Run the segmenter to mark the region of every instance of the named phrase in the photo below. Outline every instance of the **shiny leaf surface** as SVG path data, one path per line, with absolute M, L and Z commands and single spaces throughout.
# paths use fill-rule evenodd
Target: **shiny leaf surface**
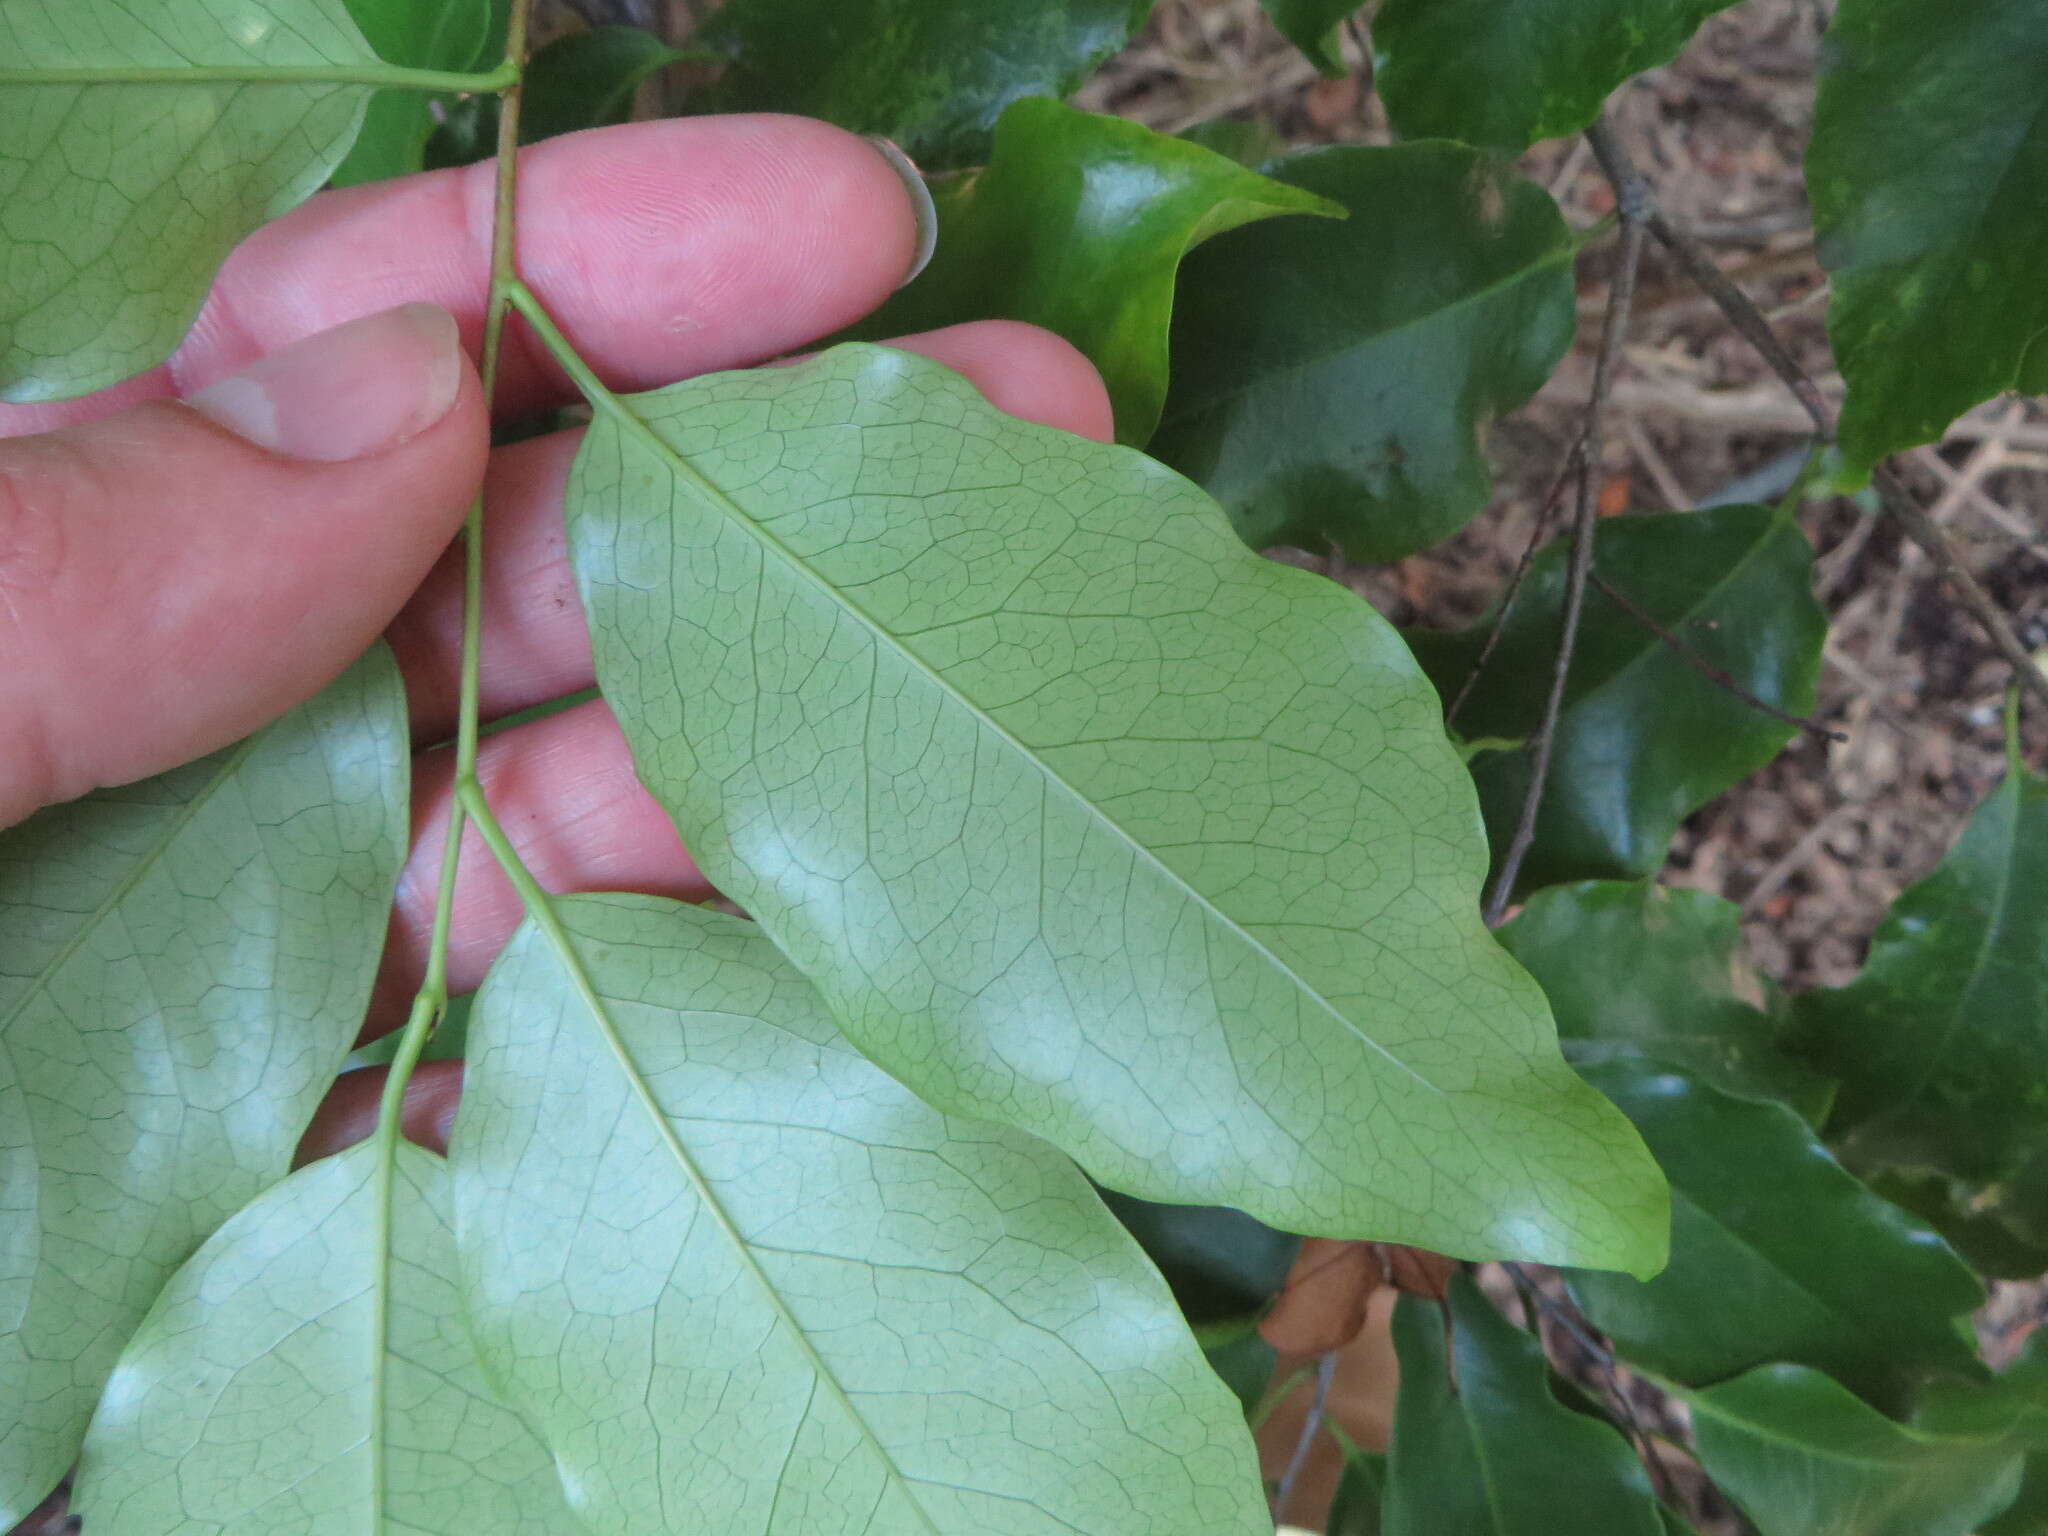
M 522 89 L 520 132 L 522 142 L 530 142 L 565 133 L 625 122 L 631 114 L 635 93 L 644 80 L 684 56 L 644 29 L 626 26 L 601 26 L 560 36 L 529 59 Z
M 1995 1434 L 1947 1435 L 1918 1430 L 1887 1419 L 1819 1372 L 1794 1365 L 1774 1365 L 1705 1391 L 1686 1393 L 1702 1462 L 1717 1486 L 1743 1508 L 1763 1536 L 1962 1536 L 2010 1502 L 2019 1483 L 2021 1457 L 2003 1438 Z
M 1331 539 L 1357 559 L 1392 560 L 1439 541 L 1484 507 L 1490 484 L 1478 437 L 1485 422 L 1522 404 L 1543 383 L 1570 345 L 1575 323 L 1571 234 L 1542 189 L 1501 172 L 1486 156 L 1453 144 L 1415 144 L 1391 147 L 1330 146 L 1268 163 L 1268 175 L 1326 197 L 1351 212 L 1345 221 L 1282 219 L 1238 231 L 1195 252 L 1183 268 L 1172 338 L 1172 386 L 1152 452 L 1210 490 L 1254 548 L 1285 541 L 1321 551 Z
M 1740 911 L 1734 904 L 1708 893 L 1641 882 L 1580 882 L 1538 892 L 1498 934 L 1503 945 L 1538 979 L 1550 1001 L 1562 1038 L 1576 1043 L 1579 1060 L 1596 1059 L 1604 1048 L 1627 1050 L 1658 1058 L 1736 1096 L 1781 1099 L 1816 1121 L 1832 1096 L 1832 1085 L 1788 1055 L 1781 1037 L 1782 996 L 1748 959 L 1740 931 Z
M 361 1023 L 407 838 L 408 724 L 395 666 L 381 646 L 314 700 L 242 744 L 171 773 L 47 810 L 0 835 L 0 1382 L 0 1522 L 11 1526 L 48 1493 L 68 1466 L 114 1359 L 170 1273 L 217 1224 L 286 1172 L 295 1145 Z
M 1536 837 L 1522 872 L 1523 891 L 1571 880 L 1641 877 L 1659 869 L 1682 818 L 1774 758 L 1794 729 L 1721 688 L 1631 614 L 1593 587 L 1587 599 Z M 1603 519 L 1596 534 L 1595 569 L 1631 602 L 1758 698 L 1796 715 L 1811 709 L 1827 621 L 1811 594 L 1812 550 L 1797 526 L 1761 506 L 1731 506 L 1691 513 Z M 1523 740 L 1536 730 L 1552 672 L 1563 611 L 1567 549 L 1562 540 L 1540 551 L 1508 616 L 1502 641 L 1454 721 L 1467 739 Z M 1470 763 L 1494 847 L 1505 848 L 1525 796 L 1530 754 L 1525 747 L 1479 750 Z M 1491 617 L 1456 635 L 1410 631 L 1410 644 L 1449 704 L 1470 674 L 1495 620 Z
M 454 72 L 489 67 L 483 56 L 491 33 L 491 0 L 345 0 L 350 15 L 374 51 L 389 64 Z M 356 141 L 330 178 L 332 185 L 347 186 L 391 178 L 423 169 L 425 146 L 435 127 L 431 95 L 416 90 L 386 89 L 372 97 Z
M 1932 1173 L 1962 1186 L 1956 1203 L 1979 1222 L 1994 1222 L 2033 1246 L 2048 1238 L 2048 1019 L 2048 782 L 2016 763 L 1979 808 L 1937 870 L 1900 895 L 1875 936 L 1865 968 L 1848 987 L 1807 993 L 1798 1000 L 1796 1018 L 1815 1062 L 1843 1082 L 1828 1129 L 1851 1165 Z
M 1339 78 L 1347 72 L 1338 44 L 1338 33 L 1343 22 L 1361 8 L 1357 0 L 1261 0 L 1261 4 L 1277 29 L 1292 42 L 1326 77 Z
M 452 1151 L 463 1271 L 487 1368 L 548 1440 L 577 1513 L 592 1529 L 632 1536 L 689 1528 L 811 1536 L 952 1532 L 1254 1536 L 1266 1526 L 1252 1446 L 1238 1405 L 1203 1360 L 1158 1276 L 1066 1159 L 1027 1136 L 941 1117 L 845 1045 L 814 991 L 753 924 L 653 897 L 609 896 L 563 899 L 557 912 L 593 990 L 587 997 L 541 930 L 524 927 L 496 965 L 473 1013 L 470 1063 Z
M 1435 1305 L 1405 1296 L 1397 1305 L 1393 1326 L 1401 1373 L 1381 1519 L 1385 1536 L 1556 1536 L 1562 1511 L 1569 1511 L 1573 1536 L 1660 1536 L 1662 1529 L 1645 1473 L 1619 1431 L 1567 1407 L 1552 1394 L 1547 1365 L 1538 1342 L 1501 1316 L 1462 1272 L 1453 1279 L 1448 1297 L 1449 1347 L 1446 1351 L 1446 1313 Z
M 1938 439 L 1958 415 L 2002 390 L 2048 391 L 2048 288 L 2040 282 L 2040 253 L 2048 244 L 2048 15 L 2035 0 L 1844 0 L 1827 31 L 1830 66 L 1821 76 L 1807 170 L 1819 255 L 1830 273 L 1829 332 L 1848 390 L 1838 430 L 1845 467 L 1858 475 L 1889 452 Z
M 733 58 L 721 80 L 692 100 L 706 111 L 792 111 L 893 140 L 929 170 L 980 163 L 986 156 L 990 132 L 1004 107 L 1023 96 L 1066 97 L 1104 60 L 1124 46 L 1151 9 L 1151 0 L 1005 0 L 1001 5 L 963 4 L 958 0 L 837 0 L 822 8 L 810 0 L 727 0 L 697 34 L 697 42 Z
M 1342 210 L 1309 192 L 1271 180 L 1197 144 L 1153 132 L 1135 123 L 1032 97 L 1010 105 L 997 125 L 988 168 L 939 181 L 933 188 L 939 221 L 934 259 L 922 275 L 852 333 L 864 338 L 889 337 L 985 317 L 1024 320 L 1054 330 L 1089 355 L 1109 386 L 1120 441 L 1142 444 L 1155 428 L 1167 389 L 1168 339 L 1177 267 L 1197 242 L 1245 223 L 1287 213 L 1341 215 Z
M 117 382 L 162 360 L 187 330 L 222 259 L 238 240 L 313 192 L 348 151 L 371 93 L 365 84 L 176 79 L 194 67 L 261 73 L 278 67 L 371 66 L 378 61 L 337 0 L 13 0 L 0 15 L 0 400 L 28 401 L 82 394 Z M 138 71 L 167 72 L 174 78 L 137 84 L 120 78 Z M 65 84 L 36 80 L 55 70 L 67 73 Z
M 1606 97 L 1631 76 L 1671 60 L 1706 19 L 1735 0 L 1388 0 L 1374 19 L 1373 39 L 1380 56 L 1377 83 L 1394 124 L 1406 138 L 1443 137 L 1516 153 L 1541 139 L 1579 132 L 1593 121 Z
M 1874 1401 L 1893 1402 L 1929 1374 L 1982 1375 L 1962 1320 L 1983 1300 L 1983 1288 L 1965 1265 L 1924 1225 L 1869 1193 L 1830 1157 L 1801 1118 L 1783 1105 L 1735 1099 L 1653 1063 L 1618 1058 L 1584 1068 L 1587 1078 L 1632 1118 L 1672 1183 L 1672 1258 L 1668 1268 L 1647 1283 L 1601 1273 L 1574 1273 L 1569 1283 L 1584 1312 L 1628 1360 L 1685 1383 L 1712 1383 L 1768 1361 L 1792 1361 L 1824 1369 Z
M 477 1368 L 456 1280 L 447 1168 L 441 1159 L 401 1141 L 395 1146 L 387 1215 L 378 1148 L 367 1142 L 302 1170 L 236 1215 L 177 1273 L 127 1348 L 88 1436 L 73 1503 L 96 1536 L 205 1536 L 246 1531 L 288 1531 L 317 1536 L 373 1531 L 422 1536 L 570 1536 L 575 1531 L 545 1449 L 515 1415 L 492 1399 Z
M 570 539 L 603 686 L 646 782 L 707 872 L 811 976 L 855 1044 L 941 1109 L 1015 1124 L 1060 1144 L 1106 1185 L 1165 1203 L 1232 1205 L 1286 1230 L 1653 1269 L 1662 1255 L 1662 1188 L 1627 1124 L 1563 1067 L 1539 993 L 1478 923 L 1476 816 L 1428 687 L 1392 631 L 1353 593 L 1249 553 L 1200 491 L 1136 454 L 1005 417 L 951 370 L 909 355 L 849 344 L 799 366 L 708 377 L 606 406 L 586 438 L 570 483 Z

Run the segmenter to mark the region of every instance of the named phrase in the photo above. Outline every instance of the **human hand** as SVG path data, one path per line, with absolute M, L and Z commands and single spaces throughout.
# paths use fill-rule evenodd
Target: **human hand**
M 579 433 L 561 432 L 490 451 L 487 407 L 470 361 L 482 333 L 492 192 L 489 164 L 322 195 L 248 240 L 226 264 L 194 329 L 168 365 L 88 399 L 0 412 L 0 712 L 12 729 L 0 762 L 0 826 L 97 787 L 142 778 L 223 746 L 312 695 L 383 631 L 406 674 L 415 739 L 414 838 L 364 1035 L 397 1026 L 421 977 L 451 790 L 453 732 L 461 630 L 461 555 L 447 550 L 480 479 L 488 507 L 481 707 L 485 723 L 592 684 L 591 653 L 564 548 L 559 504 Z M 803 118 L 753 116 L 640 123 L 547 141 L 521 156 L 520 271 L 610 386 L 634 390 L 778 356 L 830 334 L 879 305 L 911 266 L 918 227 L 911 196 L 885 158 L 860 138 Z M 701 901 L 711 894 L 663 813 L 638 785 L 619 729 L 600 700 L 488 737 L 477 758 L 482 784 L 526 865 L 550 890 L 633 890 Z M 1107 393 L 1085 358 L 1051 334 L 1009 322 L 976 322 L 896 342 L 959 370 L 999 408 L 1104 440 L 1112 434 Z M 471 989 L 522 915 L 518 898 L 479 842 L 461 860 L 449 956 L 450 989 Z M 507 333 L 497 409 L 513 418 L 572 400 L 574 390 L 514 321 Z M 358 1076 L 324 1106 L 308 1148 L 330 1151 L 368 1128 L 377 1084 Z M 429 1063 L 408 1093 L 409 1122 L 425 1140 L 446 1136 L 458 1064 Z

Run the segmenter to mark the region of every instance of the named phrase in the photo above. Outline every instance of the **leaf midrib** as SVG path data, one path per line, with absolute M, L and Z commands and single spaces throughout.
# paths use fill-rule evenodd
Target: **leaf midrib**
M 788 1307 L 704 1173 L 682 1141 L 640 1069 L 601 992 L 576 951 L 567 926 L 556 913 L 553 924 L 541 925 L 635 1098 L 696 1195 L 811 1366 L 815 1380 L 824 1383 L 894 1479 L 905 1488 L 910 1503 L 932 1536 L 943 1536 L 942 1529 L 917 1496 L 918 1484 L 902 1470 Z
M 1045 781 L 1063 791 L 1089 817 L 1114 834 L 1117 841 L 1262 958 L 1344 1030 L 1415 1081 L 1436 1094 L 1446 1091 L 1376 1041 L 1271 949 L 1165 863 L 1159 856 L 941 675 L 841 589 L 827 581 L 756 520 L 725 491 L 666 442 L 625 400 L 607 390 L 598 404 L 719 509 L 801 579 L 861 622 L 877 641 L 923 675 L 934 688 L 966 710 L 981 726 L 1027 761 Z

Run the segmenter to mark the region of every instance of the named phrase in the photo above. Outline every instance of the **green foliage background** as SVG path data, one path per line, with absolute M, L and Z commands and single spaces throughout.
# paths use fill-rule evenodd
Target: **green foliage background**
M 1228 125 L 1174 139 L 1060 102 L 1144 23 L 1147 0 L 729 0 L 682 54 L 631 29 L 572 34 L 527 63 L 526 138 L 623 120 L 639 84 L 682 57 L 707 70 L 686 111 L 799 110 L 898 141 L 932 173 L 939 255 L 856 338 L 997 315 L 1045 324 L 1088 353 L 1109 382 L 1122 447 L 1091 444 L 999 415 L 946 369 L 855 340 L 803 366 L 720 374 L 621 399 L 596 382 L 523 286 L 499 287 L 578 382 L 594 417 L 569 490 L 568 534 L 607 697 L 647 784 L 754 925 L 640 896 L 525 897 L 530 920 L 493 969 L 466 1037 L 469 1084 L 448 1161 L 380 1134 L 288 1176 L 291 1149 L 360 1023 L 406 831 L 403 688 L 381 647 L 313 702 L 221 756 L 44 813 L 0 836 L 0 1525 L 22 1518 L 82 1454 L 75 1502 L 93 1533 L 387 1531 L 1253 1532 L 1267 1523 L 1248 1431 L 1272 1358 L 1247 1347 L 1297 1233 L 1424 1246 L 1470 1261 L 1544 1262 L 1623 1362 L 1689 1405 L 1704 1469 L 1764 1536 L 2048 1531 L 2048 1396 L 2037 1351 L 1993 1377 L 1968 1332 L 1986 1277 L 2048 1269 L 2048 792 L 2019 755 L 1943 866 L 1901 897 L 1853 985 L 1788 1000 L 1753 972 L 1727 904 L 1654 884 L 1679 821 L 1780 750 L 1805 712 L 1827 634 L 1793 500 L 1602 525 L 1515 920 L 1490 936 L 1478 903 L 1524 803 L 1572 587 L 1565 539 L 1537 551 L 1519 592 L 1465 633 L 1399 635 L 1349 591 L 1257 556 L 1277 540 L 1393 560 L 1457 532 L 1488 500 L 1481 430 L 1538 390 L 1573 341 L 1578 232 L 1501 155 L 1593 124 L 1608 93 L 1674 53 L 1723 0 L 1386 0 L 1373 19 L 1379 90 L 1404 143 L 1235 159 Z M 316 190 L 478 157 L 495 119 L 507 10 L 484 0 L 0 0 L 0 399 L 86 394 L 163 360 L 234 243 Z M 1835 474 L 1849 484 L 2002 388 L 2048 389 L 2048 12 L 2032 0 L 1840 0 L 1808 169 L 1847 397 Z M 1400 1302 L 1401 1402 L 1388 1454 L 1352 1456 L 1332 1531 L 1642 1533 L 1683 1528 L 1617 1417 L 1558 1378 L 1539 1344 L 1459 1274 L 1445 1303 Z M 1348 3 L 1265 0 L 1274 21 L 1326 74 L 1344 72 Z

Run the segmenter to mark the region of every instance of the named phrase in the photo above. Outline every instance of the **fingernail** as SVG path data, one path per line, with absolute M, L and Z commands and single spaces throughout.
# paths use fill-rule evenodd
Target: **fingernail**
M 461 385 L 463 363 L 456 323 L 447 311 L 430 304 L 409 304 L 348 322 L 291 344 L 188 397 L 188 404 L 246 440 L 278 454 L 311 461 L 338 462 L 369 456 L 397 446 L 440 421 L 454 403 Z
M 891 140 L 877 136 L 868 136 L 866 140 L 873 147 L 902 183 L 911 202 L 917 226 L 915 252 L 908 271 L 898 284 L 899 288 L 907 285 L 926 269 L 935 250 L 938 232 L 937 210 L 930 190 L 915 164 L 905 152 Z

